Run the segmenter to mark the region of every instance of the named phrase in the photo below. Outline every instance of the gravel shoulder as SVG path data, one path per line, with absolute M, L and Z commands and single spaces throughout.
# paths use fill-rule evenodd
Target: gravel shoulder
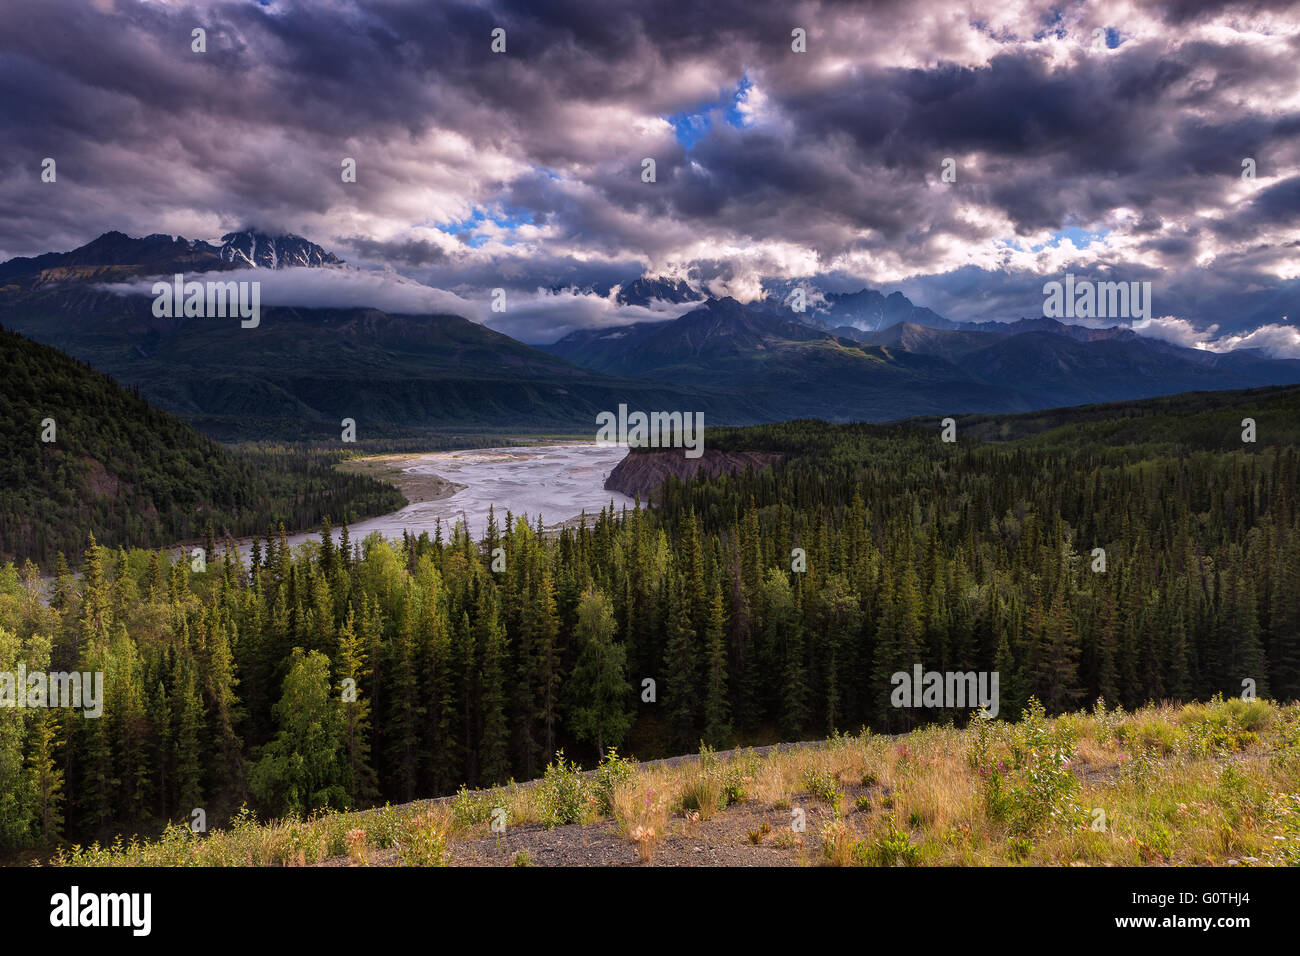
M 650 861 L 641 860 L 637 846 L 610 820 L 548 828 L 539 824 L 510 824 L 504 833 L 457 839 L 449 848 L 449 866 L 483 867 L 536 866 L 581 867 L 649 866 L 658 867 L 793 867 L 816 864 L 821 854 L 821 829 L 832 813 L 830 805 L 802 793 L 789 808 L 746 802 L 719 810 L 707 820 L 691 819 L 681 813 L 669 818 L 665 834 L 658 842 Z M 765 756 L 773 752 L 825 747 L 825 740 L 716 751 L 716 757 L 722 761 L 745 754 Z M 700 763 L 699 755 L 683 755 L 638 763 L 642 770 Z M 369 851 L 368 866 L 397 865 L 396 850 Z M 450 804 L 454 795 L 404 804 L 402 809 Z M 849 808 L 858 796 L 874 792 L 880 788 L 843 787 Z M 330 867 L 351 865 L 347 857 L 331 857 L 319 865 Z M 803 810 L 803 829 L 795 831 L 793 807 Z M 519 785 L 523 790 L 541 782 L 534 780 Z M 582 776 L 591 777 L 595 771 L 585 771 Z

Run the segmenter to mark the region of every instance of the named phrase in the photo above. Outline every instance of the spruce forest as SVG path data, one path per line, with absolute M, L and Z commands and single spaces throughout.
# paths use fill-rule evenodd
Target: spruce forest
M 34 563 L 0 567 L 0 670 L 103 671 L 107 692 L 102 719 L 47 708 L 0 711 L 0 843 L 7 851 L 157 832 L 201 807 L 216 825 L 248 806 L 261 817 L 370 806 L 537 776 L 558 751 L 589 765 L 611 746 L 642 759 L 716 746 L 823 737 L 836 731 L 903 731 L 924 720 L 965 724 L 970 711 L 896 709 L 889 704 L 890 674 L 913 669 L 998 671 L 1003 716 L 1014 720 L 1033 694 L 1053 714 L 1089 705 L 1099 697 L 1122 705 L 1240 695 L 1245 679 L 1262 695 L 1288 700 L 1300 694 L 1300 391 L 1283 387 L 1025 415 L 958 419 L 958 442 L 944 444 L 933 421 L 884 426 L 803 422 L 710 432 L 712 447 L 780 452 L 775 468 L 667 484 L 649 507 L 603 512 L 558 532 L 542 530 L 545 516 L 495 515 L 482 541 L 453 528 L 396 540 L 335 538 L 327 521 L 319 540 L 289 551 L 283 528 L 268 530 L 246 560 L 214 542 L 203 574 L 161 552 L 104 548 L 88 537 L 75 578 L 61 560 L 46 603 Z M 1257 422 L 1258 441 L 1242 442 L 1242 419 Z
M 292 527 L 316 526 L 327 513 L 377 514 L 400 506 L 404 501 L 397 489 L 333 467 L 345 455 L 336 449 L 291 442 L 248 444 L 234 450 L 198 433 L 191 425 L 148 404 L 139 394 L 59 351 L 0 327 L 0 441 L 7 453 L 0 460 L 0 558 L 31 559 L 46 569 L 54 567 L 57 554 L 85 548 L 85 529 L 93 529 L 103 543 L 112 545 L 163 546 L 225 529 L 236 535 L 255 535 L 270 522 L 284 521 Z

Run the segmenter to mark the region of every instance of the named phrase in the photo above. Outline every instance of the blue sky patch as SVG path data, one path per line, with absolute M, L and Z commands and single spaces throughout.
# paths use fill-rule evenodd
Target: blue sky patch
M 740 104 L 753 85 L 748 76 L 743 76 L 737 84 L 729 102 L 713 101 L 701 103 L 693 109 L 679 112 L 664 117 L 673 127 L 677 141 L 688 151 L 711 131 L 717 119 L 718 112 L 722 111 L 721 119 L 732 127 L 743 128 L 745 124 Z
M 480 206 L 475 208 L 471 215 L 460 220 L 435 223 L 435 228 L 462 239 L 472 248 L 480 248 L 489 237 L 479 228 L 489 222 L 503 229 L 514 230 L 523 225 L 534 225 L 533 213 L 527 210 L 503 209 L 498 212 L 490 212 Z M 505 245 L 513 245 L 512 241 L 505 241 Z

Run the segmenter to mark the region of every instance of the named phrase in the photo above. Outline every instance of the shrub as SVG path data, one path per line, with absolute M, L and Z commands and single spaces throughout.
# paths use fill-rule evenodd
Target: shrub
M 803 776 L 803 786 L 805 792 L 817 799 L 833 803 L 839 792 L 838 779 L 828 771 L 820 767 L 812 767 L 804 769 Z
M 396 846 L 399 864 L 403 866 L 424 867 L 442 867 L 448 864 L 447 843 L 447 829 L 444 822 L 435 812 L 413 814 L 405 819 Z
M 598 812 L 607 816 L 612 815 L 614 794 L 619 786 L 634 779 L 636 774 L 636 762 L 619 756 L 615 748 L 611 746 L 595 772 L 595 789 Z
M 1104 696 L 1099 696 L 1095 702 L 1093 714 L 1096 737 L 1099 743 L 1105 743 L 1114 738 L 1124 719 L 1125 714 L 1122 707 L 1117 707 L 1112 710 L 1107 710 L 1106 702 Z
M 495 799 L 495 791 L 470 791 L 463 784 L 452 800 L 453 819 L 457 827 L 470 827 L 482 824 L 490 820 L 494 808 L 501 803 Z
M 700 751 L 700 765 L 698 770 L 689 777 L 680 793 L 680 808 L 684 810 L 698 812 L 701 820 L 707 820 L 719 809 L 727 805 L 726 782 L 726 772 L 716 757 L 712 748 L 702 744 Z
M 1154 750 L 1144 749 L 1136 752 L 1130 760 L 1122 766 L 1119 775 L 1121 780 L 1132 784 L 1139 789 L 1147 789 L 1155 782 L 1159 768 L 1159 761 Z
M 400 830 L 400 814 L 387 802 L 381 809 L 363 817 L 362 823 L 368 837 L 377 848 L 385 849 L 393 846 L 397 840 Z
M 540 818 L 547 828 L 581 822 L 586 802 L 586 787 L 578 766 L 573 762 L 566 763 L 562 750 L 557 752 L 555 761 L 547 765 L 542 782 L 537 786 L 536 795 Z
M 1239 752 L 1259 742 L 1258 732 L 1265 729 L 1272 722 L 1273 711 L 1266 702 L 1259 700 L 1248 701 L 1235 698 L 1225 701 L 1219 693 L 1207 704 L 1189 705 L 1179 716 L 1179 723 L 1185 725 L 1193 752 L 1203 754 L 1222 754 Z
M 1300 792 L 1283 796 L 1278 815 L 1281 831 L 1273 837 L 1272 845 L 1269 850 L 1269 864 L 1286 866 L 1300 866 Z
M 904 866 L 911 867 L 920 865 L 921 849 L 911 841 L 910 834 L 895 827 L 891 819 L 882 835 L 863 848 L 863 856 L 868 865 L 883 866 Z
M 1185 739 L 1185 734 L 1180 728 L 1164 719 L 1156 713 L 1145 712 L 1134 715 L 1118 727 L 1114 733 L 1115 739 L 1140 751 L 1152 751 L 1161 755 L 1171 754 L 1179 750 Z
M 1049 728 L 1041 702 L 1032 696 L 1021 723 L 1015 726 L 1011 736 L 1011 766 L 986 754 L 984 758 L 988 762 L 982 769 L 985 804 L 990 816 L 1005 825 L 1013 836 L 1029 836 L 1055 825 L 1070 827 L 1081 825 L 1085 815 L 1073 800 L 1080 784 L 1069 768 L 1074 752 L 1074 740 L 1069 728 L 1059 724 Z
M 1229 762 L 1216 771 L 1217 779 L 1215 799 L 1228 825 L 1234 830 L 1255 822 L 1265 815 L 1269 801 L 1270 794 L 1259 782 L 1248 776 L 1233 762 Z
M 721 798 L 722 807 L 726 807 L 743 802 L 747 799 L 747 792 L 745 788 L 745 780 L 737 773 L 732 773 L 727 775 L 723 782 Z

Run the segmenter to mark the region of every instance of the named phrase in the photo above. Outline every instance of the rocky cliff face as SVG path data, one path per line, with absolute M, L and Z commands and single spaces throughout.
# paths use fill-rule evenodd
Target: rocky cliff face
M 740 473 L 752 467 L 756 472 L 781 460 L 781 455 L 769 452 L 724 452 L 707 448 L 699 458 L 686 458 L 682 449 L 658 449 L 641 452 L 635 450 L 615 467 L 603 485 L 606 490 L 617 491 L 631 497 L 640 496 L 643 502 L 649 501 L 669 476 L 675 476 L 684 481 L 699 474 L 715 475 Z

